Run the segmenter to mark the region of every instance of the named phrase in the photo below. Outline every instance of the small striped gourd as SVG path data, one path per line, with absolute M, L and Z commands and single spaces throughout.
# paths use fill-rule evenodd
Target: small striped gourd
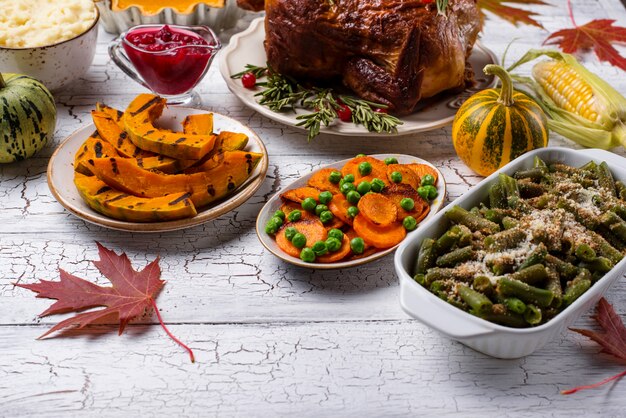
M 36 80 L 25 75 L 5 73 L 0 75 L 0 163 L 9 163 L 29 158 L 46 145 L 47 141 L 54 133 L 56 122 L 56 108 L 53 97 L 43 84 Z
M 502 88 L 483 90 L 473 95 L 461 106 L 453 122 L 452 133 L 453 142 L 456 152 L 463 162 L 480 175 L 487 176 L 514 159 L 528 151 L 547 146 L 548 140 L 547 118 L 540 106 L 525 94 L 514 90 L 510 76 L 502 67 L 495 65 L 487 65 L 484 69 L 485 73 L 495 75 L 501 80 Z

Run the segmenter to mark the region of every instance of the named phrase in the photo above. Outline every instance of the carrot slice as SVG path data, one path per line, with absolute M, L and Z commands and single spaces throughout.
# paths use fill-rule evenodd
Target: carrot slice
M 357 185 L 363 181 L 367 181 L 371 182 L 374 178 L 379 178 L 387 184 L 388 183 L 387 176 L 387 166 L 383 161 L 367 156 L 365 157 L 357 157 L 350 160 L 345 164 L 341 170 L 342 175 L 352 174 L 355 178 L 354 184 Z M 361 175 L 359 171 L 359 165 L 363 162 L 368 162 L 372 165 L 372 170 L 370 174 L 365 176 Z
M 308 181 L 308 186 L 316 188 L 323 191 L 329 191 L 334 194 L 341 192 L 338 185 L 333 183 L 328 179 L 331 173 L 339 170 L 328 168 L 324 168 L 326 169 L 321 169 L 315 172 Z
M 389 164 L 387 167 L 387 175 L 390 181 L 393 182 L 390 175 L 394 172 L 398 172 L 402 175 L 402 179 L 401 183 L 408 184 L 415 189 L 419 188 L 420 179 L 417 175 L 408 165 L 404 164 Z
M 351 240 L 354 238 L 359 237 L 359 236 L 353 228 L 351 228 L 344 232 L 344 234 Z M 364 244 L 364 250 L 366 251 L 372 248 L 374 248 L 366 242 Z
M 328 204 L 329 209 L 333 214 L 338 219 L 347 224 L 352 225 L 353 220 L 348 214 L 348 209 L 351 205 L 341 193 L 333 195 L 333 199 Z
M 301 205 L 294 202 L 289 201 L 287 202 L 281 206 L 280 210 L 284 212 L 287 217 L 291 212 L 295 210 L 299 210 L 301 213 L 301 219 L 316 219 L 315 215 L 303 209 L 302 209 Z
M 397 207 L 397 218 L 400 222 L 407 216 L 412 216 L 416 218 L 430 206 L 417 192 L 414 188 L 407 184 L 399 183 L 384 188 L 381 194 L 393 201 Z M 413 199 L 415 205 L 413 209 L 409 211 L 406 210 L 401 207 L 401 202 L 403 198 L 409 198 Z
M 327 232 L 323 225 L 319 220 L 313 219 L 303 219 L 296 222 L 290 222 L 283 225 L 276 235 L 276 243 L 284 252 L 294 257 L 299 257 L 302 250 L 296 247 L 286 238 L 285 233 L 286 228 L 291 227 L 296 228 L 298 232 L 303 234 L 306 238 L 306 246 L 311 247 L 315 242 L 327 240 Z
M 370 256 L 380 251 L 380 250 L 374 247 L 370 247 L 363 251 L 365 252 L 358 254 L 352 254 L 351 256 L 347 257 L 346 261 L 348 261 L 365 258 Z
M 371 223 L 363 216 L 359 214 L 354 219 L 353 226 L 356 233 L 365 241 L 374 247 L 381 249 L 389 248 L 394 246 L 401 242 L 406 237 L 406 231 L 402 224 L 397 223 L 386 227 L 377 226 Z
M 332 217 L 334 218 L 330 221 L 324 224 L 324 225 L 327 230 L 334 229 L 341 229 L 344 227 L 345 223 L 341 220 L 336 217 Z
M 309 197 L 314 198 L 317 202 L 320 190 L 312 187 L 300 187 L 302 188 L 292 189 L 287 191 L 281 194 L 281 199 L 300 203 L 304 200 Z
M 363 196 L 362 196 L 358 203 L 359 213 L 368 219 L 373 224 L 381 226 L 389 226 L 397 220 L 398 208 L 394 202 L 381 194 L 375 193 L 369 193 Z
M 345 233 L 343 237 L 342 245 L 338 251 L 325 254 L 327 255 L 320 256 L 316 258 L 316 261 L 322 263 L 329 263 L 336 262 L 342 260 L 346 257 L 351 253 L 350 240 Z
M 429 214 L 430 210 L 430 206 L 426 206 L 426 208 L 420 215 L 416 216 L 414 216 L 418 224 Z
M 404 164 L 408 167 L 417 175 L 420 180 L 425 174 L 430 174 L 434 177 L 435 181 L 435 185 L 437 184 L 438 176 L 437 171 L 432 167 L 428 165 L 424 164 L 413 163 L 411 164 Z

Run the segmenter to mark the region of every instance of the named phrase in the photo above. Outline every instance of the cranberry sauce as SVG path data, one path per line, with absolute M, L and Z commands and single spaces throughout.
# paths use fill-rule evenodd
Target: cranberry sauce
M 167 95 L 175 95 L 182 94 L 192 89 L 201 78 L 211 57 L 214 52 L 209 42 L 198 34 L 189 30 L 174 28 L 165 25 L 161 27 L 145 27 L 132 30 L 125 36 L 124 49 L 135 68 L 149 86 L 157 93 Z

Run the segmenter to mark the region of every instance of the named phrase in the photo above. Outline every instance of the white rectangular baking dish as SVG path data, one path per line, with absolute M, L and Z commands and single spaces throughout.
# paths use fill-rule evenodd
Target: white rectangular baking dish
M 408 236 L 395 253 L 395 268 L 400 280 L 400 302 L 402 307 L 408 314 L 445 335 L 487 355 L 499 358 L 519 358 L 530 354 L 543 346 L 562 332 L 583 314 L 595 305 L 608 288 L 626 273 L 626 258 L 620 261 L 616 266 L 570 306 L 554 318 L 543 325 L 532 328 L 518 329 L 498 325 L 474 316 L 459 309 L 438 298 L 413 280 L 411 274 L 412 268 L 423 239 L 438 236 L 447 230 L 450 224 L 445 216 L 446 209 L 444 208 L 416 231 Z M 606 161 L 616 180 L 626 181 L 626 159 L 610 152 L 596 149 L 575 150 L 555 147 L 535 150 L 521 156 L 485 179 L 468 192 L 451 203 L 468 209 L 486 200 L 488 196 L 488 188 L 497 181 L 498 171 L 511 175 L 518 170 L 532 167 L 534 155 L 548 162 L 558 161 L 573 166 L 581 166 L 590 160 L 598 162 Z

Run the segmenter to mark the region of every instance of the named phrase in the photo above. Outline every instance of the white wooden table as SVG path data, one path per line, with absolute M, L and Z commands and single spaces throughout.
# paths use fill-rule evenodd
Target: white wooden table
M 59 112 L 57 133 L 49 146 L 32 160 L 0 167 L 0 416 L 73 416 L 86 412 L 103 416 L 205 416 L 220 415 L 262 416 L 296 414 L 311 416 L 338 414 L 355 416 L 390 415 L 484 416 L 573 415 L 624 416 L 626 381 L 567 397 L 559 394 L 562 389 L 598 381 L 625 368 L 597 352 L 597 346 L 569 332 L 530 357 L 508 361 L 489 358 L 440 335 L 403 313 L 398 304 L 398 287 L 391 256 L 361 268 L 326 272 L 297 268 L 281 262 L 263 249 L 254 232 L 255 217 L 268 197 L 299 176 L 319 166 L 360 153 L 398 152 L 426 158 L 443 169 L 452 201 L 481 179 L 458 161 L 451 144 L 449 128 L 413 136 L 384 139 L 341 138 L 322 135 L 309 144 L 303 132 L 279 125 L 245 108 L 227 89 L 215 66 L 200 86 L 206 108 L 237 118 L 256 130 L 266 143 L 271 157 L 267 181 L 255 196 L 237 210 L 202 226 L 178 232 L 146 235 L 116 232 L 88 224 L 68 213 L 55 201 L 47 187 L 45 172 L 49 156 L 64 137 L 90 121 L 89 113 L 97 99 L 122 109 L 141 89 L 110 62 L 105 49 L 111 36 L 101 32 L 96 60 L 86 77 L 56 97 Z M 51 303 L 13 286 L 12 282 L 29 283 L 39 279 L 58 279 L 58 267 L 105 284 L 88 261 L 97 258 L 95 240 L 115 250 L 127 252 L 135 265 L 142 266 L 159 254 L 166 286 L 157 301 L 171 331 L 194 349 L 198 362 L 191 364 L 186 354 L 165 335 L 153 316 L 137 322 L 118 338 L 115 325 L 97 327 L 65 337 L 40 341 L 34 340 L 59 319 L 36 317 Z M 500 56 L 511 38 L 520 38 L 509 53 L 511 58 L 540 45 L 548 32 L 526 26 L 516 28 L 498 19 L 489 19 L 482 40 Z M 611 17 L 626 27 L 626 12 L 619 0 L 573 0 L 579 24 L 595 17 Z M 535 8 L 546 14 L 540 19 L 549 31 L 570 26 L 564 1 L 553 0 L 555 7 Z M 626 73 L 587 56 L 588 66 L 626 94 Z M 626 318 L 626 285 L 619 281 L 606 296 Z M 594 326 L 588 315 L 575 324 L 580 327 Z M 552 135 L 551 145 L 575 145 Z

